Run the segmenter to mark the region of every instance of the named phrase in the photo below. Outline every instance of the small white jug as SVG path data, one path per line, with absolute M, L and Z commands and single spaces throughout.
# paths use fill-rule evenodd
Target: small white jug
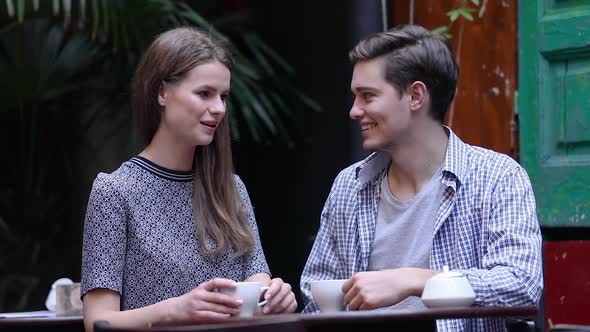
M 421 297 L 424 304 L 428 307 L 464 307 L 472 305 L 475 299 L 475 294 L 471 285 L 466 277 L 462 273 L 454 271 L 449 271 L 448 265 L 443 267 L 443 272 L 436 275 L 427 280 Z

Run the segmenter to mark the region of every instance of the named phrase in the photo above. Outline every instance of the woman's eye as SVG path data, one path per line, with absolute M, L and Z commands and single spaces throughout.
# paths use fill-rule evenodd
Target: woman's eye
M 225 102 L 227 100 L 228 96 L 227 94 L 223 94 L 221 95 L 220 96 L 221 100 Z
M 202 92 L 198 92 L 198 95 L 205 98 L 208 98 L 210 94 L 209 93 L 208 91 L 200 91 Z

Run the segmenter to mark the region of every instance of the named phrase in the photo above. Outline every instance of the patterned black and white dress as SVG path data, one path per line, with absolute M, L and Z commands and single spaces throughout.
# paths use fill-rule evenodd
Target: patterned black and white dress
M 84 227 L 82 261 L 81 296 L 96 288 L 104 288 L 118 292 L 121 297 L 121 310 L 135 309 L 153 304 L 169 298 L 179 296 L 189 292 L 200 284 L 213 278 L 220 277 L 241 281 L 257 273 L 270 273 L 261 245 L 252 206 L 246 189 L 239 177 L 235 175 L 235 182 L 244 203 L 249 221 L 256 239 L 255 247 L 248 256 L 234 257 L 231 249 L 218 257 L 203 256 L 199 249 L 195 225 L 192 220 L 192 173 L 169 170 L 140 157 L 134 157 L 121 165 L 119 169 L 110 174 L 100 173 L 95 180 L 90 194 Z

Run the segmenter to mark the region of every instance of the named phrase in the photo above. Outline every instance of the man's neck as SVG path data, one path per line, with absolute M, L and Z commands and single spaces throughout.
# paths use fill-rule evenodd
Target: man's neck
M 397 145 L 390 153 L 391 157 L 391 163 L 388 170 L 388 180 L 391 191 L 399 200 L 406 201 L 414 197 L 433 176 L 445 160 L 448 138 L 444 128 L 438 123 L 430 122 L 417 128 L 411 130 L 412 137 L 406 137 L 404 144 Z
M 181 141 L 178 137 L 172 135 L 167 131 L 160 128 L 156 133 L 150 143 L 139 155 L 161 166 L 172 170 L 187 171 L 192 169 L 195 147 L 188 146 Z

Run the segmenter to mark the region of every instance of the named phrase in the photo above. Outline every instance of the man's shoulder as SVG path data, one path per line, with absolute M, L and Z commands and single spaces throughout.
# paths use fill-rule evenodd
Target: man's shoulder
M 358 179 L 360 169 L 365 166 L 368 162 L 374 158 L 374 154 L 372 154 L 367 157 L 348 166 L 340 171 L 336 177 L 334 181 L 334 186 L 338 185 L 343 186 L 354 187 Z
M 485 191 L 492 190 L 502 182 L 515 176 L 521 178 L 528 178 L 527 172 L 518 162 L 508 155 L 485 148 L 476 146 L 468 146 L 466 162 L 468 163 L 466 175 L 464 173 L 463 183 L 469 187 L 474 185 Z
M 341 201 L 344 197 L 348 197 L 356 192 L 357 183 L 358 179 L 358 169 L 362 164 L 364 160 L 355 163 L 339 171 L 332 184 L 329 197 L 330 196 L 333 201 Z
M 348 182 L 353 182 L 357 177 L 357 172 L 359 167 L 363 162 L 364 161 L 359 161 L 353 164 L 352 164 L 341 170 L 340 171 L 337 176 L 335 181 Z
M 479 146 L 468 145 L 468 154 L 469 156 L 468 161 L 471 166 L 482 171 L 495 172 L 503 173 L 521 167 L 519 163 L 511 157 L 503 153 Z

